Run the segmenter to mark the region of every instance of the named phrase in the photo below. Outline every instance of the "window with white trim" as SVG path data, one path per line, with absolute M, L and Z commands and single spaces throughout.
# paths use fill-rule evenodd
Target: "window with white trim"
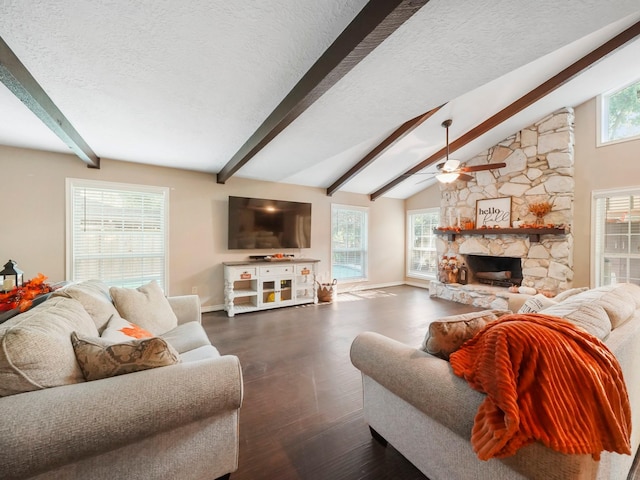
M 640 138 L 640 80 L 629 85 L 617 90 L 601 95 L 598 104 L 599 111 L 598 120 L 600 127 L 600 134 L 598 137 L 598 145 L 602 145 L 610 143 L 616 143 L 621 141 Z
M 367 278 L 368 236 L 368 208 L 364 207 L 349 206 L 332 204 L 331 223 L 332 278 L 351 281 L 363 280 Z
M 169 188 L 125 184 L 77 179 L 67 179 L 67 279 L 74 281 L 98 279 L 110 286 L 134 288 L 154 280 L 167 292 L 168 226 L 168 212 Z
M 436 236 L 433 229 L 439 225 L 440 213 L 439 208 L 431 208 L 420 210 L 411 210 L 407 212 L 407 276 L 416 278 L 435 279 L 437 274 L 438 264 L 438 258 L 436 250 Z
M 593 192 L 592 223 L 594 232 L 594 260 L 595 286 L 629 282 L 640 285 L 640 187 L 630 189 L 623 189 L 597 192 Z

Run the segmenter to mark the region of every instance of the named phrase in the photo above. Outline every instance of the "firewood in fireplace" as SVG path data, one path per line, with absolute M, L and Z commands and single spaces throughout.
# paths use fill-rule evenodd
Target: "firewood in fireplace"
M 507 280 L 511 279 L 512 275 L 512 271 L 500 271 L 498 272 L 476 272 L 475 277 L 479 279 L 494 280 Z

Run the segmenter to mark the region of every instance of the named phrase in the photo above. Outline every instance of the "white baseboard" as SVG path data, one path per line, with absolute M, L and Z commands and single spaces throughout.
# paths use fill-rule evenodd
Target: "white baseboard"
M 406 281 L 405 283 L 406 285 L 421 288 L 428 289 L 430 288 L 430 284 L 428 281 L 427 283 L 410 281 Z
M 374 289 L 385 288 L 404 285 L 407 282 L 401 281 L 397 282 L 393 282 L 378 284 L 353 284 L 350 286 L 342 288 L 339 283 L 337 286 L 337 290 L 338 294 L 343 293 L 347 293 Z
M 338 283 L 337 289 L 337 293 L 348 293 L 368 290 L 385 288 L 406 285 L 429 289 L 429 284 L 413 282 L 399 281 L 398 282 L 394 282 L 375 284 L 355 284 L 342 288 Z M 201 312 L 206 313 L 225 310 L 223 303 L 218 305 L 201 306 Z
M 224 305 L 220 304 L 221 305 L 216 305 L 202 306 L 201 308 L 201 312 L 203 313 L 207 313 L 211 312 L 224 310 Z

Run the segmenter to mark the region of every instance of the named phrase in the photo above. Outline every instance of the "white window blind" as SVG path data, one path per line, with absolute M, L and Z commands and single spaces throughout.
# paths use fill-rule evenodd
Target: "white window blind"
M 439 223 L 439 208 L 416 210 L 407 212 L 407 276 L 421 278 L 435 278 L 437 273 L 438 263 L 436 248 L 436 236 L 433 232 Z
M 331 244 L 332 252 L 332 277 L 341 280 L 362 280 L 367 278 L 367 263 L 368 241 L 367 235 L 368 221 L 368 209 L 364 207 L 345 206 L 332 204 L 332 240 Z
M 108 285 L 133 288 L 155 279 L 166 293 L 167 261 L 167 243 L 168 189 L 164 188 L 69 179 L 67 183 L 68 208 L 67 219 L 68 279 L 75 281 L 99 279 Z
M 593 193 L 593 213 L 595 282 L 597 286 L 626 282 L 634 283 L 640 285 L 640 188 L 632 190 L 623 190 Z

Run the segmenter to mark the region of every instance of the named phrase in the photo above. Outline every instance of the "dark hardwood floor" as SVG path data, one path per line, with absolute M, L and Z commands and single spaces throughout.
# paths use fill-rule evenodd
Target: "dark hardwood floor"
M 465 305 L 430 298 L 427 290 L 408 286 L 400 286 L 340 295 L 334 303 L 284 308 L 227 317 L 225 312 L 203 313 L 203 324 L 212 342 L 222 354 L 233 354 L 239 356 L 244 376 L 244 401 L 240 414 L 240 458 L 238 471 L 231 475 L 231 480 L 290 479 L 319 480 L 335 479 L 400 480 L 422 480 L 426 478 L 390 445 L 385 448 L 372 439 L 362 413 L 362 393 L 360 372 L 350 363 L 349 350 L 353 339 L 362 331 L 375 331 L 408 344 L 419 346 L 429 322 L 443 316 L 477 310 Z

